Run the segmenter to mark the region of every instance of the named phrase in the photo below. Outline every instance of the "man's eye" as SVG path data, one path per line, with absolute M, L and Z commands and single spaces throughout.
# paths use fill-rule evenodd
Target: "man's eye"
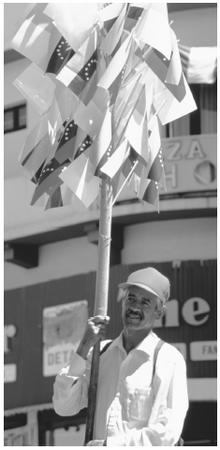
M 144 306 L 149 306 L 150 305 L 150 301 L 146 299 L 144 299 L 143 298 L 142 303 Z

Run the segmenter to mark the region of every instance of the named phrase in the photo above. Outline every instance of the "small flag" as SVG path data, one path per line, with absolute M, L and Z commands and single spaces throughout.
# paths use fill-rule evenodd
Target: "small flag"
M 92 138 L 88 135 L 87 134 L 85 138 L 81 143 L 79 147 L 78 147 L 74 153 L 74 159 L 76 159 L 77 158 L 91 146 L 93 142 Z
M 40 167 L 41 167 L 48 155 L 48 151 L 51 147 L 51 144 L 47 130 L 46 122 L 42 120 L 42 121 L 33 128 L 28 135 L 25 142 L 19 159 L 22 165 L 28 173 L 30 177 L 33 177 Z
M 32 63 L 15 79 L 14 84 L 16 87 L 27 100 L 30 101 L 40 115 L 45 113 L 49 108 L 54 100 L 55 90 L 55 85 L 53 81 L 45 75 L 39 67 Z
M 58 75 L 57 79 L 72 91 L 75 95 L 80 97 L 82 92 L 89 82 L 96 71 L 98 58 L 97 45 L 97 41 L 98 37 L 97 32 L 97 28 L 95 28 L 91 34 L 79 49 L 68 62 L 63 68 Z
M 101 23 L 103 23 L 103 27 L 105 31 L 106 34 L 106 32 L 108 33 L 116 21 L 118 17 L 122 10 L 123 5 L 120 3 L 108 3 L 110 4 L 106 4 L 99 12 L 99 18 Z
M 128 35 L 124 40 L 117 52 L 114 55 L 106 69 L 106 70 L 103 75 L 100 79 L 98 83 L 98 86 L 103 88 L 107 90 L 107 89 L 111 88 L 110 87 L 121 72 L 128 58 L 132 40 L 130 35 Z
M 43 168 L 39 176 L 38 180 L 38 184 L 34 192 L 34 194 L 31 201 L 31 205 L 32 205 L 37 202 L 37 201 L 40 197 L 46 193 L 50 196 L 52 196 L 56 190 L 62 183 L 61 178 L 60 180 L 59 175 L 66 164 L 64 162 L 61 166 L 55 159 L 53 159 L 45 166 Z
M 75 53 L 74 51 L 70 46 L 63 36 L 61 37 L 56 46 L 50 58 L 46 69 L 45 72 L 48 73 L 58 74 L 60 71 L 72 57 Z
M 84 206 L 88 207 L 94 202 L 97 197 L 99 193 L 99 186 L 100 180 L 94 174 L 94 169 L 88 157 L 88 153 L 86 152 L 82 154 L 69 165 L 69 167 L 62 171 L 59 176 L 60 178 L 82 202 Z
M 111 179 L 113 179 L 117 173 L 121 170 L 122 166 L 128 157 L 130 152 L 130 147 L 128 144 L 127 140 L 125 139 L 109 158 L 108 158 L 106 162 L 101 166 L 100 171 Z
M 14 37 L 12 41 L 12 45 L 14 49 L 21 53 L 27 58 L 41 68 L 44 72 L 48 64 L 49 59 L 62 36 L 49 18 L 44 14 L 45 4 L 35 4 L 34 7 L 26 18 Z
M 167 8 L 166 3 L 149 3 L 142 13 L 140 18 L 135 28 L 135 35 L 139 42 L 146 44 L 151 47 L 158 51 L 164 56 L 168 59 L 170 59 L 172 49 L 170 28 L 168 19 Z
M 105 54 L 109 55 L 113 55 L 113 53 L 121 38 L 123 32 L 126 14 L 127 5 L 125 4 L 120 4 L 120 10 L 117 19 L 115 20 L 107 34 L 102 41 L 101 45 L 101 49 Z
M 151 69 L 157 76 L 166 87 L 174 96 L 179 102 L 182 101 L 186 94 L 185 86 L 183 78 L 183 74 L 182 73 L 178 84 L 169 83 L 167 80 L 170 70 L 170 66 L 172 63 L 172 55 L 170 61 L 163 55 L 155 49 L 151 48 L 147 48 L 145 52 L 143 52 L 143 58 L 147 64 Z
M 128 10 L 128 14 L 127 12 L 124 28 L 128 31 L 131 32 L 132 28 L 133 29 L 141 15 L 143 11 L 143 7 L 137 6 L 131 5 L 133 4 L 129 4 Z
M 153 205 L 159 206 L 159 188 L 158 183 L 152 180 L 147 179 L 144 187 L 144 189 L 142 185 L 142 194 L 141 192 L 138 194 L 139 198 L 140 198 L 146 202 L 147 202 Z
M 153 100 L 153 104 L 159 118 L 163 126 L 164 125 L 177 119 L 197 109 L 197 107 L 191 92 L 187 83 L 186 82 L 184 75 L 183 76 L 184 88 L 186 93 L 182 101 L 180 103 L 169 90 L 165 88 L 163 83 L 158 79 L 157 79 L 155 87 L 155 91 Z
M 137 157 L 141 159 L 143 165 L 146 165 L 148 161 L 148 124 L 146 112 L 147 108 L 146 100 L 145 95 L 145 86 L 143 86 L 138 100 L 135 108 L 130 118 L 124 134 L 130 145 L 137 154 Z
M 44 11 L 45 14 L 52 20 L 62 36 L 63 36 L 74 50 L 78 51 L 81 46 L 90 35 L 94 26 L 97 22 L 100 8 L 100 3 L 83 3 L 79 2 L 59 3 L 52 2 L 47 5 Z
M 61 164 L 68 159 L 71 161 L 74 153 L 75 148 L 74 145 L 78 127 L 74 121 L 75 120 L 70 120 L 65 124 L 63 133 L 59 142 L 55 155 L 55 159 Z

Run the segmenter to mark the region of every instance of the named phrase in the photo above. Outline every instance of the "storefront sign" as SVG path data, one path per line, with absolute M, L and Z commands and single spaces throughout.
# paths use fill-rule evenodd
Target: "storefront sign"
M 198 297 L 192 297 L 184 302 L 183 305 L 180 305 L 179 300 L 173 299 L 167 302 L 165 316 L 160 319 L 156 321 L 156 327 L 178 327 L 180 324 L 180 314 L 184 322 L 192 326 L 198 327 L 202 325 L 208 321 L 210 314 L 210 307 L 207 301 L 202 298 Z
M 217 190 L 217 140 L 215 135 L 209 135 L 182 136 L 175 138 L 164 138 L 161 145 L 163 152 L 165 176 L 160 184 L 160 191 L 161 199 L 164 194 L 197 192 L 207 190 Z M 131 180 L 125 187 L 120 195 L 119 200 L 120 201 L 136 198 L 135 189 L 135 180 Z
M 200 327 L 209 321 L 211 310 L 209 304 L 205 299 L 198 297 L 193 297 L 189 299 L 187 299 L 181 306 L 178 300 L 173 299 L 168 302 L 166 306 L 166 312 L 164 316 L 155 323 L 155 328 L 164 328 L 179 327 L 182 320 L 188 325 L 195 327 Z M 199 342 L 190 342 L 190 356 L 187 352 L 187 346 L 183 343 L 173 343 L 181 352 L 186 360 L 189 358 L 193 361 L 213 360 L 217 360 L 217 345 L 216 341 L 199 341 Z
M 192 361 L 202 361 L 213 360 L 217 360 L 217 342 L 215 341 L 201 341 L 197 342 L 191 342 L 190 345 L 190 357 Z
M 60 369 L 66 365 L 70 358 L 72 352 L 78 345 L 83 335 L 85 329 L 88 316 L 87 307 L 87 301 L 86 300 L 45 308 L 43 311 L 43 376 L 47 377 L 48 376 L 56 375 Z
M 185 192 L 215 189 L 217 188 L 217 181 L 216 168 L 217 164 L 216 159 L 216 136 L 212 135 L 203 135 L 199 136 L 191 136 L 168 139 L 164 140 L 162 145 L 165 164 L 165 174 L 166 186 L 161 186 L 161 193 L 171 192 Z

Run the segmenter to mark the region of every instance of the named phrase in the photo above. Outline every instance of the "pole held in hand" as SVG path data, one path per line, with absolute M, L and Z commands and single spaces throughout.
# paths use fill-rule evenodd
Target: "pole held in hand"
M 98 265 L 96 279 L 95 297 L 94 312 L 94 316 L 98 315 L 107 316 L 108 302 L 109 272 L 110 262 L 111 238 L 112 208 L 112 187 L 106 180 L 102 179 L 100 193 L 100 208 L 99 231 L 98 254 Z M 96 399 L 98 379 L 99 367 L 100 345 L 100 340 L 95 345 L 93 351 L 93 355 L 91 369 L 89 390 L 88 393 L 88 408 L 85 439 L 85 444 L 93 439 L 94 422 L 96 406 Z

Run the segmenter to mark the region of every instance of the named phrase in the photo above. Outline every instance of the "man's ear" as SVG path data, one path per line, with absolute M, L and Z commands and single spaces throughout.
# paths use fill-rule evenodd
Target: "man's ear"
M 165 314 L 166 309 L 166 305 L 162 303 L 159 303 L 156 308 L 156 318 L 159 319 Z

